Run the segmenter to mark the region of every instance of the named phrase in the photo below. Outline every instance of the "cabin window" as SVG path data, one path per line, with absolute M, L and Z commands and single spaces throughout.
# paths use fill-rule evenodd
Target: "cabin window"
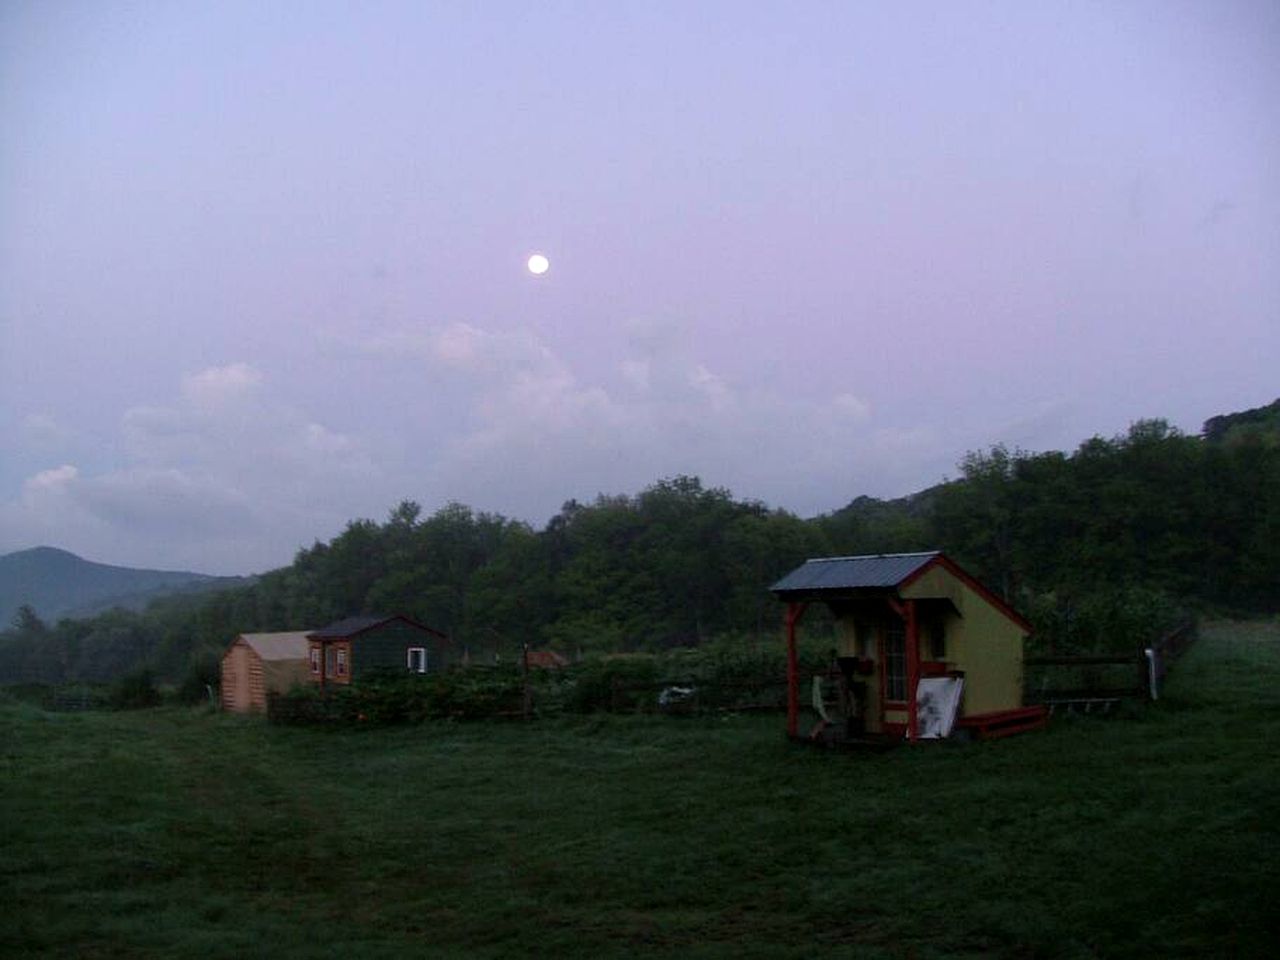
M 427 672 L 427 656 L 426 649 L 422 647 L 416 647 L 407 649 L 407 666 L 410 672 L 423 673 Z
M 312 674 L 319 675 L 321 666 L 321 660 L 320 649 L 316 646 L 312 646 L 309 651 L 310 655 L 310 668 Z
M 336 667 L 335 676 L 347 676 L 347 650 L 339 647 L 336 652 Z
M 885 688 L 885 699 L 891 701 L 906 701 L 907 695 L 905 632 L 901 624 L 894 623 L 887 626 L 885 630 L 885 661 L 884 666 Z
M 946 661 L 946 635 L 945 626 L 942 621 L 936 621 L 930 624 L 928 631 L 929 651 L 929 658 L 934 661 Z

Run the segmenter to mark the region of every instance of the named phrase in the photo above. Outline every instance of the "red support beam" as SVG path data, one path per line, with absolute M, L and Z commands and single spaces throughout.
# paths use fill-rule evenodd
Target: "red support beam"
M 918 625 L 915 600 L 905 600 L 905 612 L 907 692 L 907 739 L 913 742 L 917 740 L 918 730 L 917 690 L 920 674 L 920 663 L 918 633 Z
M 786 622 L 787 634 L 786 638 L 787 648 L 787 735 L 793 738 L 798 736 L 799 695 L 798 660 L 796 638 L 796 628 L 807 607 L 807 603 L 799 602 L 790 602 L 787 607 Z

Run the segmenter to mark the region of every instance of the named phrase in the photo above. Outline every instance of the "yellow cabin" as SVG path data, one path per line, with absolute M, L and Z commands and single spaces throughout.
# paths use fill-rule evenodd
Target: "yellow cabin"
M 788 734 L 797 738 L 800 696 L 795 633 L 807 607 L 814 602 L 826 603 L 837 622 L 838 646 L 830 678 L 815 679 L 812 702 L 820 722 L 810 736 L 832 740 L 889 737 L 913 740 L 947 737 L 958 729 L 989 738 L 1044 725 L 1044 708 L 1023 706 L 1023 643 L 1032 630 L 1024 618 L 941 552 L 932 552 L 810 559 L 774 584 L 770 590 L 787 604 L 788 684 Z

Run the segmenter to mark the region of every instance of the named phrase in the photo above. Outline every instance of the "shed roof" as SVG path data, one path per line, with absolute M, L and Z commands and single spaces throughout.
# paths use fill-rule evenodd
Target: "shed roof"
M 568 666 L 569 660 L 561 654 L 552 650 L 542 649 L 544 650 L 529 650 L 525 655 L 525 660 L 529 667 L 549 669 L 556 669 Z
M 304 631 L 292 632 L 260 633 L 240 634 L 238 639 L 242 640 L 265 661 L 294 660 L 306 659 L 308 655 L 308 633 Z
M 775 583 L 770 590 L 781 599 L 789 602 L 809 599 L 828 601 L 870 593 L 890 591 L 905 588 L 933 567 L 939 566 L 961 581 L 1030 634 L 1032 625 L 1005 601 L 939 551 L 924 552 L 810 559 Z
M 312 639 L 319 640 L 346 639 L 393 621 L 402 621 L 412 627 L 439 637 L 445 637 L 443 633 L 416 622 L 402 615 L 362 615 L 345 618 L 307 634 Z
M 820 592 L 829 590 L 882 589 L 897 587 L 939 556 L 939 551 L 836 557 L 810 559 L 775 583 L 769 590 L 780 595 Z

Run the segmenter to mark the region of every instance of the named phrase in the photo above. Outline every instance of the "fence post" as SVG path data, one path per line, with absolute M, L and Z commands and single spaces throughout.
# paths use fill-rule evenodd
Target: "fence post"
M 1158 700 L 1158 684 L 1157 651 L 1153 648 L 1145 648 L 1145 659 L 1146 677 L 1150 700 L 1154 701 Z
M 786 622 L 787 687 L 787 735 L 792 738 L 798 737 L 799 692 L 798 659 L 796 644 L 797 624 L 807 609 L 807 602 L 790 602 L 787 607 Z
M 529 655 L 529 644 L 524 642 L 522 650 L 522 664 L 521 668 L 522 688 L 522 717 L 525 721 L 530 720 L 532 704 L 532 694 L 530 684 Z

